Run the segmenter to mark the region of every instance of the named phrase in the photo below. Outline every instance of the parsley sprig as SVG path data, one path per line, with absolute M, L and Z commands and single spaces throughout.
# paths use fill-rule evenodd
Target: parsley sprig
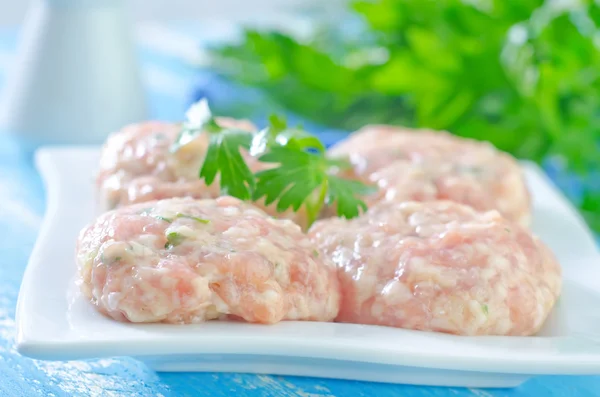
M 184 123 L 178 139 L 172 147 L 175 152 L 203 133 L 209 134 L 209 144 L 199 175 L 209 185 L 215 182 L 217 174 L 220 174 L 220 185 L 222 193 L 242 199 L 255 201 L 264 198 L 267 205 L 277 202 L 276 208 L 278 212 L 283 212 L 291 208 L 297 212 L 303 205 L 306 209 L 309 225 L 316 220 L 324 205 L 336 206 L 338 216 L 348 218 L 356 217 L 368 207 L 359 197 L 368 194 L 372 188 L 358 181 L 348 180 L 332 174 L 331 169 L 349 167 L 349 163 L 336 159 L 329 159 L 326 155 L 326 148 L 320 140 L 300 127 L 290 128 L 284 119 L 272 115 L 267 127 L 255 134 L 247 131 L 222 127 L 212 115 L 206 101 L 202 100 L 190 108 L 187 114 L 188 121 Z M 246 163 L 242 150 L 264 163 L 271 163 L 272 167 L 253 174 Z
M 183 125 L 181 132 L 171 151 L 176 151 L 204 133 L 209 135 L 209 144 L 199 175 L 209 187 L 214 181 L 219 173 L 221 192 L 244 200 L 251 199 L 254 188 L 255 178 L 242 156 L 241 149 L 249 150 L 252 140 L 252 136 L 250 132 L 234 128 L 227 128 L 220 126 L 216 119 L 212 114 L 206 100 L 202 99 L 191 107 L 186 114 L 187 120 Z
M 265 146 L 269 150 L 258 158 L 261 162 L 278 164 L 276 167 L 255 173 L 257 181 L 254 193 L 254 200 L 264 197 L 267 205 L 277 201 L 277 210 L 283 212 L 290 208 L 296 211 L 305 204 L 309 224 L 315 221 L 324 205 L 337 205 L 337 216 L 351 218 L 358 216 L 361 211 L 366 211 L 366 205 L 358 196 L 368 194 L 372 189 L 358 181 L 347 180 L 331 174 L 331 168 L 336 167 L 347 167 L 349 164 L 328 158 L 323 144 L 319 139 L 300 128 L 287 128 L 284 120 L 271 116 L 270 129 L 275 132 L 265 138 L 269 143 L 265 144 L 257 143 L 258 137 L 254 140 L 253 145 Z

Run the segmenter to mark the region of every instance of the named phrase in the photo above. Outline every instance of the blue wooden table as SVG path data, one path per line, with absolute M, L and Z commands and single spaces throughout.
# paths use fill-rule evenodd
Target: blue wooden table
M 164 396 L 285 396 L 289 397 L 394 396 L 480 396 L 589 396 L 600 395 L 600 377 L 538 377 L 513 390 L 492 390 L 406 386 L 322 379 L 241 374 L 197 373 L 155 373 L 131 358 L 115 358 L 87 361 L 55 362 L 37 361 L 22 357 L 15 351 L 15 306 L 22 276 L 31 250 L 35 242 L 45 208 L 44 189 L 29 156 L 21 152 L 19 146 L 10 136 L 0 134 L 0 396 Z M 142 47 L 142 55 L 153 117 L 170 120 L 180 118 L 186 105 L 194 94 L 194 84 L 210 91 L 212 85 L 208 75 L 199 74 L 179 61 Z M 5 76 L 5 68 L 14 50 L 15 33 L 11 31 L 0 31 L 0 89 Z

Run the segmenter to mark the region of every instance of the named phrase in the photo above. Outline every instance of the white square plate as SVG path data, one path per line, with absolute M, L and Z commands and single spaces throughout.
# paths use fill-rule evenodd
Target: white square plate
M 61 147 L 40 150 L 35 160 L 47 187 L 48 205 L 44 222 L 25 274 L 17 306 L 18 350 L 24 355 L 40 359 L 61 360 L 133 355 L 158 371 L 225 371 L 326 377 L 413 384 L 480 387 L 501 387 L 516 386 L 534 374 L 600 374 L 600 257 L 593 237 L 575 211 L 534 164 L 523 164 L 534 202 L 534 231 L 554 250 L 564 269 L 564 293 L 540 334 L 534 337 L 466 337 L 364 325 L 306 322 L 285 322 L 269 326 L 229 322 L 213 322 L 190 326 L 158 324 L 146 325 L 119 323 L 101 315 L 79 295 L 74 285 L 76 266 L 74 259 L 75 241 L 79 230 L 95 216 L 95 192 L 93 178 L 99 155 L 99 148 Z

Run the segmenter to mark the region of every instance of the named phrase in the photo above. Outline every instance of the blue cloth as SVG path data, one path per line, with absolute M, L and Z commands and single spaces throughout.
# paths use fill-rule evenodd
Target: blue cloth
M 45 207 L 44 189 L 29 155 L 20 152 L 19 147 L 10 136 L 2 135 L 0 141 L 0 251 L 0 396 L 134 396 L 257 396 L 309 396 L 313 397 L 374 396 L 382 397 L 395 396 L 435 397 L 452 396 L 592 396 L 600 393 L 600 377 L 536 377 L 518 388 L 507 390 L 490 390 L 407 386 L 308 378 L 209 373 L 154 373 L 139 362 L 129 358 L 114 358 L 98 360 L 62 362 L 43 362 L 22 357 L 14 350 L 15 332 L 15 308 L 19 287 L 28 257 L 36 239 Z M 179 120 L 190 100 L 202 94 L 214 97 L 227 93 L 227 87 L 219 84 L 208 74 L 199 73 L 175 60 L 147 50 L 142 50 L 145 72 L 160 70 L 174 79 L 184 80 L 188 88 L 175 95 L 166 87 L 149 80 L 150 102 L 154 117 L 169 120 Z M 0 32 L 0 55 L 11 52 L 14 47 L 15 32 Z M 339 132 L 329 132 L 325 139 L 330 141 L 339 136 Z M 0 88 L 5 71 L 0 65 Z

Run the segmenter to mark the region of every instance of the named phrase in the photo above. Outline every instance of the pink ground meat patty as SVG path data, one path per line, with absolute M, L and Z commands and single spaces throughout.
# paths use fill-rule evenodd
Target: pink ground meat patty
M 342 302 L 337 321 L 354 323 L 383 325 L 410 329 L 466 335 L 531 335 L 539 330 L 559 295 L 561 286 L 561 270 L 552 253 L 543 243 L 524 229 L 505 219 L 497 211 L 477 212 L 470 207 L 449 201 L 385 203 L 372 208 L 364 216 L 350 220 L 328 218 L 314 224 L 309 233 L 312 239 L 337 264 L 342 293 Z
M 283 320 L 331 321 L 338 314 L 340 293 L 334 266 L 330 259 L 316 250 L 313 244 L 294 222 L 272 218 L 254 206 L 229 197 L 215 199 L 195 200 L 188 198 L 169 199 L 127 206 L 106 213 L 82 231 L 78 240 L 77 257 L 83 292 L 100 311 L 117 320 L 135 322 L 194 323 L 225 317 L 260 323 L 273 323 Z
M 129 204 L 175 197 L 191 197 L 199 199 L 220 197 L 221 193 L 217 182 L 208 187 L 198 176 L 208 145 L 208 138 L 206 134 L 202 134 L 173 153 L 170 149 L 177 138 L 181 129 L 179 124 L 150 121 L 138 124 L 130 125 L 111 135 L 104 146 L 102 151 L 97 183 L 100 194 L 101 210 L 106 210 Z M 274 204 L 266 207 L 259 201 L 257 205 L 271 215 L 280 218 L 290 219 L 305 228 L 307 220 L 306 213 L 302 207 L 298 212 L 289 211 L 282 213 L 277 212 Z M 224 118 L 218 118 L 220 125 L 247 131 L 255 131 L 256 127 L 247 121 Z M 261 163 L 247 154 L 246 160 L 250 168 L 255 172 L 265 168 L 265 163 Z
M 522 178 L 519 172 L 513 173 L 514 179 L 512 183 L 497 183 L 494 173 L 487 172 L 486 167 L 472 167 L 464 166 L 450 162 L 437 162 L 415 163 L 405 160 L 399 160 L 369 175 L 368 183 L 376 185 L 378 189 L 374 194 L 365 197 L 365 201 L 369 207 L 385 201 L 393 202 L 412 201 L 429 201 L 448 200 L 471 206 L 478 211 L 497 210 L 504 214 L 513 214 L 506 216 L 526 227 L 530 222 L 530 212 L 528 206 L 523 206 L 524 202 L 528 202 L 527 197 L 519 199 L 515 196 L 527 192 L 522 187 Z M 505 181 L 509 179 L 507 174 Z
M 460 138 L 446 132 L 426 130 L 412 130 L 388 126 L 367 126 L 330 149 L 329 155 L 333 157 L 349 157 L 353 165 L 353 170 L 344 175 L 380 186 L 380 192 L 365 200 L 372 205 L 384 199 L 429 201 L 428 200 L 451 200 L 470 205 L 479 210 L 497 209 L 507 218 L 524 226 L 529 226 L 531 219 L 530 197 L 519 164 L 509 155 L 499 151 L 487 143 Z

